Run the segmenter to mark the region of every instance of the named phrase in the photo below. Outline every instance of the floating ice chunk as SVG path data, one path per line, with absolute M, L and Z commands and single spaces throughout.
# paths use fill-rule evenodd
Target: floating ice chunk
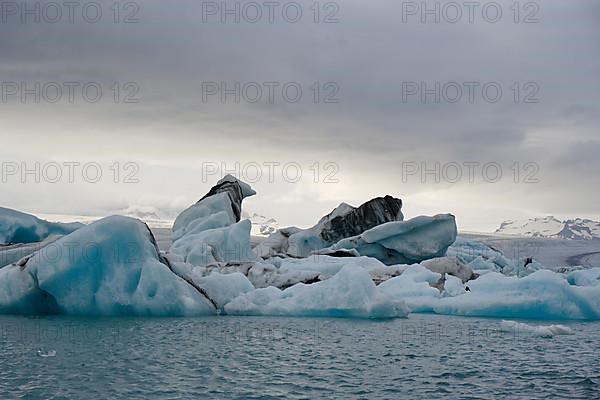
M 32 215 L 6 208 L 0 207 L 0 244 L 23 243 L 30 243 L 42 241 L 51 235 L 66 235 L 84 226 L 82 223 L 52 223 L 38 218 Z
M 574 334 L 574 331 L 570 328 L 566 326 L 560 324 L 556 324 L 554 325 L 550 325 L 546 327 L 555 335 L 569 335 Z
M 523 278 L 509 277 L 493 272 L 484 275 L 475 280 L 467 282 L 471 291 L 461 296 L 442 298 L 436 304 L 434 308 L 435 313 L 454 315 L 538 319 L 600 319 L 600 286 L 586 287 L 570 286 L 563 274 L 558 274 L 548 270 L 541 270 Z
M 577 286 L 595 286 L 600 285 L 600 268 L 599 267 L 583 270 L 579 270 L 571 272 L 567 275 L 567 279 L 569 284 Z
M 248 278 L 251 284 L 256 288 L 264 288 L 269 286 L 273 286 L 282 289 L 292 286 L 298 283 L 314 283 L 329 278 L 329 276 L 321 277 L 320 272 L 287 270 L 282 271 L 274 265 L 261 260 L 255 263 L 249 262 L 219 262 L 203 266 L 196 266 L 179 260 L 171 254 L 167 254 L 172 270 L 187 281 L 193 281 L 202 290 L 199 280 L 214 273 L 226 275 L 227 274 L 240 273 Z
M 402 275 L 390 279 L 380 284 L 379 288 L 387 294 L 397 300 L 404 300 L 412 312 L 434 312 L 439 314 L 468 316 L 535 319 L 588 320 L 600 320 L 600 286 L 571 286 L 563 275 L 547 270 L 538 271 L 526 277 L 520 278 L 514 276 L 510 277 L 494 272 L 490 272 L 474 280 L 467 282 L 470 291 L 464 291 L 464 285 L 457 278 L 447 275 L 443 286 L 436 284 L 441 276 L 419 265 L 415 265 L 406 269 Z
M 235 272 L 236 273 L 227 274 L 213 273 L 205 277 L 199 279 L 195 279 L 194 282 L 205 291 L 210 299 L 221 309 L 233 299 L 243 294 L 251 291 L 255 289 L 254 287 L 247 277 L 241 273 Z
M 329 275 L 333 275 L 340 271 L 343 267 L 348 266 L 362 268 L 369 272 L 388 268 L 387 266 L 376 259 L 368 257 L 349 257 L 345 258 L 333 257 L 325 255 L 315 255 L 300 259 L 292 258 L 279 258 L 272 261 L 282 271 L 313 271 Z
M 112 216 L 93 223 L 55 242 L 51 253 L 41 250 L 16 264 L 0 269 L 0 312 L 21 314 L 58 313 L 73 315 L 139 315 L 176 316 L 213 314 L 215 310 L 208 300 L 186 282 L 171 272 L 168 266 L 161 262 L 154 238 L 146 225 L 132 218 Z
M 260 288 L 264 288 L 269 286 L 273 286 L 282 289 L 287 288 L 299 283 L 311 283 L 318 282 L 330 276 L 322 277 L 320 272 L 304 270 L 282 270 L 269 263 L 263 262 L 257 262 L 252 266 L 248 272 L 248 277 L 255 287 Z
M 354 257 L 335 257 L 324 255 L 313 255 L 306 258 L 299 259 L 293 258 L 284 258 L 276 257 L 269 261 L 277 268 L 278 277 L 272 280 L 272 285 L 281 288 L 280 284 L 284 284 L 284 287 L 289 287 L 291 282 L 306 282 L 307 280 L 316 281 L 327 279 L 337 273 L 343 268 L 347 266 L 365 269 L 370 275 L 372 280 L 377 284 L 382 282 L 392 277 L 400 275 L 408 266 L 404 265 L 388 266 L 376 259 L 362 256 Z
M 458 278 L 454 276 L 447 275 L 445 280 L 444 285 L 443 295 L 449 297 L 453 297 L 465 294 L 466 292 L 465 287 L 462 281 Z
M 406 280 L 410 280 L 414 282 L 425 282 L 431 285 L 435 285 L 441 278 L 441 274 L 437 272 L 432 271 L 426 268 L 421 265 L 413 265 L 406 269 L 402 275 Z M 399 279 L 398 277 L 393 279 Z
M 477 277 L 469 265 L 463 263 L 456 257 L 441 257 L 423 261 L 419 264 L 434 272 L 443 273 L 460 278 L 462 282 L 466 282 Z
M 408 310 L 403 302 L 395 300 L 379 290 L 372 281 L 367 271 L 361 268 L 354 268 L 349 266 L 344 268 L 331 278 L 325 281 L 308 285 L 298 284 L 282 291 L 273 287 L 255 290 L 238 297 L 225 306 L 225 310 L 228 314 L 241 315 L 307 316 L 332 317 L 383 318 L 403 317 L 408 314 Z
M 501 271 L 504 275 L 513 276 L 524 277 L 529 275 L 536 271 L 544 269 L 544 267 L 541 263 L 536 260 L 532 260 L 532 262 L 526 265 L 524 261 L 515 259 L 516 260 L 510 260 L 503 256 L 496 258 L 495 262 L 499 265 L 499 259 L 506 260 Z
M 491 261 L 487 260 L 480 256 L 478 256 L 471 261 L 468 265 L 471 267 L 474 272 L 481 274 L 491 271 L 499 272 L 498 266 Z
M 441 280 L 441 274 L 431 271 L 420 265 L 412 265 L 405 270 L 400 276 L 392 278 L 380 284 L 378 288 L 381 292 L 398 301 L 404 301 L 411 312 L 432 312 L 437 300 L 441 297 L 440 291 L 432 286 Z
M 521 337 L 543 337 L 548 338 L 557 335 L 569 335 L 574 334 L 572 329 L 563 325 L 554 325 L 542 326 L 544 325 L 534 326 L 514 321 L 509 321 L 503 320 L 500 324 L 500 331 L 515 333 Z
M 40 357 L 46 358 L 47 357 L 55 357 L 56 355 L 56 350 L 42 351 L 44 350 L 38 349 L 37 351 L 37 355 Z

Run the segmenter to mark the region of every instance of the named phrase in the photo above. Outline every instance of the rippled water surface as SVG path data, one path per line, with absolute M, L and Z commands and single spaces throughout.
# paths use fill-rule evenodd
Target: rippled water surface
M 600 323 L 566 323 L 575 331 L 574 335 L 549 338 L 532 337 L 530 333 L 499 332 L 499 320 L 449 317 L 413 314 L 408 319 L 381 321 L 293 318 L 259 318 L 217 317 L 201 319 L 89 319 L 54 317 L 31 318 L 1 316 L 0 322 L 2 329 L 0 368 L 0 398 L 61 399 L 94 399 L 287 398 L 336 398 L 487 399 L 494 398 L 529 399 L 565 398 L 574 399 L 600 399 Z

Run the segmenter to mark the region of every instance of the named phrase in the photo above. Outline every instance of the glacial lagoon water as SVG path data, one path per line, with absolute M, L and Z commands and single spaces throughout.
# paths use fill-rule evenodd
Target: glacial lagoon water
M 575 334 L 546 338 L 538 337 L 529 332 L 501 332 L 499 319 L 464 318 L 411 313 L 410 318 L 380 321 L 339 319 L 231 317 L 147 319 L 139 318 L 90 318 L 1 316 L 0 399 L 205 399 L 314 399 L 318 398 L 411 399 L 482 399 L 499 398 L 522 399 L 600 399 L 600 322 L 558 322 L 571 328 Z M 521 321 L 533 325 L 555 323 L 551 321 Z

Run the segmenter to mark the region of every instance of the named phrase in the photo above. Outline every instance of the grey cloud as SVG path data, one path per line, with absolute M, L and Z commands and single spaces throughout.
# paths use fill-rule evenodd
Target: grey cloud
M 513 187 L 514 199 L 505 199 L 500 185 L 485 188 L 497 194 L 499 206 L 507 202 L 541 212 L 540 197 L 552 197 L 556 208 L 564 207 L 575 213 L 597 212 L 586 199 L 597 197 L 597 189 L 588 183 L 595 178 L 593 136 L 599 126 L 597 110 L 600 56 L 596 49 L 600 31 L 600 7 L 595 0 L 540 1 L 539 24 L 515 24 L 507 13 L 499 23 L 422 24 L 414 20 L 402 24 L 402 2 L 379 0 L 367 3 L 356 0 L 339 1 L 338 24 L 313 24 L 308 16 L 299 23 L 220 23 L 213 19 L 202 24 L 200 1 L 165 1 L 141 1 L 138 24 L 114 24 L 108 17 L 97 23 L 20 24 L 14 21 L 0 25 L 0 71 L 4 81 L 97 81 L 107 86 L 116 81 L 139 83 L 139 104 L 114 104 L 104 101 L 97 104 L 1 104 L 0 115 L 6 126 L 0 129 L 5 154 L 23 153 L 45 159 L 47 151 L 60 155 L 93 154 L 89 147 L 104 158 L 121 157 L 123 153 L 151 166 L 159 157 L 165 165 L 157 177 L 181 172 L 177 164 L 209 156 L 216 160 L 321 159 L 339 161 L 350 176 L 373 177 L 381 174 L 394 182 L 403 161 L 434 162 L 464 161 L 537 162 L 548 180 L 534 187 Z M 202 85 L 204 81 L 224 82 L 298 81 L 306 91 L 302 101 L 293 105 L 284 101 L 234 104 L 217 101 L 202 103 Z M 502 101 L 492 105 L 479 98 L 473 103 L 402 101 L 402 82 L 498 82 L 504 90 Z M 338 104 L 313 103 L 307 88 L 314 82 L 338 84 Z M 513 103 L 510 87 L 515 81 L 522 86 L 530 81 L 539 85 L 538 104 Z M 124 207 L 124 203 L 140 204 L 132 190 L 115 203 L 110 193 L 99 193 L 94 199 L 101 208 Z M 140 190 L 152 201 L 167 201 L 168 194 L 158 188 L 160 180 L 156 178 L 156 188 L 149 184 Z M 402 190 L 436 191 L 436 185 L 402 185 Z M 264 195 L 276 197 L 284 187 L 271 184 Z M 52 136 L 57 139 L 43 146 L 35 141 L 36 135 Z M 7 201 L 17 204 L 23 193 L 5 193 Z M 61 203 L 58 192 L 45 208 Z M 180 185 L 171 190 L 194 196 Z M 306 213 L 317 217 L 321 209 L 309 209 Z M 581 185 L 567 178 L 576 173 Z M 500 1 L 506 11 L 513 1 Z

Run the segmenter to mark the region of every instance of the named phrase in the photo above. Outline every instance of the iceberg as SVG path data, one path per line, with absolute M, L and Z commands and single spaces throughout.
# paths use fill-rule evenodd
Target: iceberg
M 177 260 L 197 266 L 202 266 L 217 262 L 238 261 L 255 261 L 259 258 L 254 254 L 250 241 L 251 222 L 247 220 L 240 221 L 242 199 L 255 194 L 254 190 L 247 184 L 238 180 L 231 175 L 227 175 L 222 179 L 203 197 L 196 203 L 178 215 L 173 225 L 172 234 L 173 242 L 168 252 L 173 256 L 178 256 Z
M 241 202 L 245 198 L 257 193 L 247 184 L 238 180 L 234 177 L 230 175 L 226 175 L 203 197 L 196 203 L 179 214 L 173 224 L 173 242 L 187 234 L 192 234 L 201 232 L 205 230 L 228 226 L 239 221 L 241 216 Z
M 475 280 L 467 282 L 471 291 L 459 296 L 442 298 L 436 303 L 432 311 L 440 314 L 489 317 L 539 319 L 584 320 L 600 320 L 600 286 L 571 286 L 564 275 L 547 270 L 540 270 L 522 278 L 491 272 L 482 276 Z
M 305 230 L 293 227 L 279 230 L 262 242 L 258 249 L 258 253 L 261 257 L 266 258 L 278 254 L 284 254 L 294 257 L 307 257 L 313 252 L 330 246 L 342 239 L 358 235 L 365 231 L 387 222 L 396 221 L 402 221 L 404 217 L 401 211 L 402 201 L 391 196 L 375 198 L 356 208 L 345 203 L 341 204 L 330 213 L 321 218 L 315 226 Z
M 448 214 L 403 219 L 401 200 L 389 196 L 376 198 L 356 208 L 343 203 L 310 229 L 281 228 L 255 247 L 251 242 L 251 221 L 242 218 L 242 200 L 256 193 L 250 186 L 228 175 L 197 202 L 178 215 L 171 231 L 173 242 L 168 251 L 161 253 L 148 226 L 136 219 L 118 216 L 108 217 L 86 226 L 71 226 L 73 232 L 52 230 L 32 216 L 15 218 L 3 225 L 6 241 L 41 239 L 35 243 L 3 246 L 7 265 L 0 269 L 0 313 L 28 314 L 186 316 L 227 314 L 234 315 L 291 316 L 362 318 L 395 318 L 418 312 L 466 316 L 539 319 L 600 320 L 600 268 L 559 273 L 545 269 L 535 260 L 525 265 L 480 242 L 458 237 L 454 215 Z M 503 323 L 503 329 L 541 332 L 546 336 L 568 332 L 568 328 L 557 325 L 541 327 L 521 326 L 510 321 Z M 12 215 L 22 215 L 11 210 L 3 216 Z
M 84 226 L 82 223 L 54 223 L 43 220 L 31 215 L 11 209 L 0 207 L 0 245 L 20 243 L 32 243 L 42 241 L 52 235 L 66 235 Z
M 368 230 L 360 235 L 343 239 L 332 246 L 318 253 L 325 254 L 345 250 L 356 250 L 358 254 L 375 258 L 388 265 L 399 264 L 414 264 L 428 259 L 445 256 L 447 250 L 455 241 L 457 234 L 457 229 L 454 216 L 450 214 L 441 214 L 432 217 L 420 216 L 406 221 L 385 223 Z
M 495 272 L 490 272 L 464 284 L 459 278 L 452 276 L 443 277 L 440 273 L 431 271 L 422 265 L 412 265 L 399 276 L 391 278 L 380 284 L 379 288 L 392 297 L 405 302 L 411 312 L 423 312 L 447 315 L 548 320 L 600 320 L 600 286 L 580 286 L 570 285 L 565 275 L 542 269 L 525 277 L 508 276 Z
M 103 315 L 182 316 L 215 314 L 215 309 L 209 300 L 182 279 L 172 273 L 167 265 L 162 262 L 153 235 L 145 224 L 129 217 L 113 216 L 97 221 L 66 236 L 12 265 L 0 270 L 0 313 L 35 314 L 55 313 L 73 315 Z

